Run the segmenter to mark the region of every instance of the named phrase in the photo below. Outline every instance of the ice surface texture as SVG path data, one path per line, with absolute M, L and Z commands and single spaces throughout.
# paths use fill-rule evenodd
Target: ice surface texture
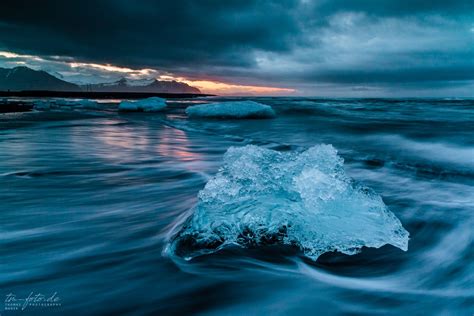
M 206 104 L 202 104 L 189 107 L 186 109 L 186 113 L 191 117 L 223 118 L 271 118 L 275 116 L 275 113 L 271 106 L 251 101 L 235 101 L 231 102 L 213 103 Z
M 166 108 L 167 104 L 165 99 L 157 97 L 153 97 L 135 101 L 122 101 L 119 105 L 119 111 L 130 112 L 157 112 L 161 111 Z
M 378 248 L 388 243 L 406 251 L 408 246 L 408 233 L 393 213 L 389 211 L 380 197 L 372 191 L 353 182 L 344 172 L 342 159 L 331 145 L 317 145 L 303 152 L 285 153 L 250 145 L 241 148 L 232 147 L 226 152 L 223 165 L 216 176 L 210 180 L 199 194 L 199 200 L 192 215 L 167 246 L 168 253 L 189 259 L 193 257 L 218 250 L 229 245 L 252 247 L 274 244 L 298 247 L 308 257 L 315 260 L 324 252 L 337 251 L 347 254 L 356 254 L 362 246 Z

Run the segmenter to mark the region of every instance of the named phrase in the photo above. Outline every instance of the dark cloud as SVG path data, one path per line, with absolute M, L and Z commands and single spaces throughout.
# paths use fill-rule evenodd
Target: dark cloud
M 474 67 L 464 68 L 466 67 L 444 67 L 442 68 L 420 68 L 398 69 L 394 71 L 372 70 L 348 70 L 330 71 L 319 73 L 313 75 L 309 74 L 305 79 L 308 81 L 313 81 L 352 84 L 350 83 L 359 84 L 363 83 L 368 84 L 370 83 L 375 84 L 380 82 L 387 83 L 397 83 L 401 82 L 406 83 L 450 81 L 457 81 L 474 80 Z
M 450 87 L 457 81 L 461 85 L 474 80 L 474 0 L 414 0 L 410 1 L 388 0 L 381 1 L 371 0 L 350 1 L 336 0 L 307 1 L 303 0 L 257 0 L 195 1 L 189 0 L 157 1 L 147 0 L 51 1 L 3 0 L 0 12 L 0 50 L 44 56 L 69 56 L 81 62 L 109 63 L 121 66 L 154 68 L 193 78 L 217 79 L 236 83 L 285 85 L 294 87 L 328 83 L 341 85 L 418 83 L 425 88 L 427 81 Z
M 110 62 L 125 65 L 148 66 L 161 66 L 214 65 L 247 66 L 253 63 L 252 50 L 257 49 L 285 52 L 291 48 L 298 34 L 296 17 L 290 12 L 297 7 L 297 2 L 289 0 L 277 1 L 166 1 L 22 1 L 14 0 L 2 6 L 8 9 L 0 11 L 0 19 L 10 27 L 0 27 L 0 37 L 3 45 L 23 52 L 47 55 L 63 55 L 79 57 L 86 60 Z
M 474 9 L 474 2 L 467 0 L 412 0 L 408 1 L 394 0 L 359 0 L 355 1 L 337 0 L 327 0 L 323 1 L 318 1 L 314 2 L 313 7 L 321 14 L 332 14 L 336 12 L 343 12 L 350 11 L 365 12 L 369 14 L 384 16 L 400 16 L 426 14 L 435 14 L 464 15 L 471 16 Z

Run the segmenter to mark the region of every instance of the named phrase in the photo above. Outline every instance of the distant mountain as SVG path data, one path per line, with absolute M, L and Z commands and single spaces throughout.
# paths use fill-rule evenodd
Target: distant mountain
M 174 81 L 162 81 L 154 79 L 148 80 L 132 80 L 123 78 L 119 80 L 111 83 L 107 83 L 84 85 L 82 86 L 83 90 L 93 92 L 129 92 L 152 93 L 185 93 L 198 94 L 202 92 L 200 90 L 185 83 Z
M 6 68 L 0 68 L 0 91 L 42 90 L 57 91 L 80 91 L 80 87 L 76 85 L 57 78 L 44 71 L 37 71 L 23 66 L 8 69 Z
M 162 81 L 154 79 L 146 80 L 132 80 L 124 78 L 114 82 L 109 83 L 82 85 L 77 85 L 60 79 L 44 71 L 37 71 L 23 66 L 8 69 L 6 68 L 0 68 L 0 91 L 48 90 L 49 91 L 66 91 L 71 92 L 75 91 L 96 92 L 128 92 L 151 93 L 180 93 L 201 94 L 200 90 L 185 83 L 174 81 Z

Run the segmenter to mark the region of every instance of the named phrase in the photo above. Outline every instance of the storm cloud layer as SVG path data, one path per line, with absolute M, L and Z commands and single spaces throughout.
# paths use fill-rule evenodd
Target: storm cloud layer
M 342 91 L 387 91 L 392 88 L 429 93 L 443 90 L 468 96 L 474 82 L 474 0 L 429 1 L 373 0 L 345 1 L 341 0 L 301 1 L 292 0 L 268 1 L 233 0 L 219 1 L 202 0 L 145 1 L 118 0 L 96 1 L 15 1 L 3 0 L 0 12 L 0 50 L 43 57 L 47 60 L 56 58 L 89 63 L 106 63 L 123 67 L 155 69 L 188 78 L 214 80 L 241 84 L 272 85 L 295 88 L 305 94 L 317 93 L 319 89 L 328 89 L 336 94 Z

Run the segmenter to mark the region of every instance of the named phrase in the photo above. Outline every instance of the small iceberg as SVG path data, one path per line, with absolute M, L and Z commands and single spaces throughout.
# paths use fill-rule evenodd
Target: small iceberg
M 135 101 L 122 101 L 119 105 L 119 111 L 128 112 L 157 112 L 161 111 L 166 108 L 167 104 L 165 99 L 157 97 L 153 97 Z
M 73 100 L 62 99 L 54 101 L 56 104 L 61 107 L 70 107 L 71 109 L 76 108 L 88 109 L 93 110 L 100 109 L 100 108 L 99 104 L 95 101 L 87 99 Z
M 56 109 L 62 109 L 60 108 L 67 109 L 79 108 L 88 109 L 100 109 L 100 108 L 97 102 L 92 100 L 86 99 L 75 100 L 61 99 L 52 99 L 50 100 L 38 100 L 33 103 L 33 109 L 41 111 L 46 111 Z
M 92 110 L 101 108 L 97 102 L 92 100 L 86 99 L 82 99 L 84 100 L 73 101 L 69 101 L 65 104 L 73 107 L 77 107 L 85 109 L 92 109 Z
M 268 245 L 281 245 L 299 248 L 305 256 L 315 260 L 323 253 L 335 251 L 350 255 L 355 254 L 364 246 L 378 248 L 388 243 L 405 251 L 408 247 L 409 234 L 403 227 L 400 221 L 384 204 L 381 197 L 371 190 L 356 183 L 345 174 L 342 159 L 331 145 L 323 145 L 315 146 L 303 152 L 280 152 L 251 145 L 239 148 L 231 147 L 224 156 L 224 163 L 215 177 L 208 182 L 198 196 L 199 200 L 191 216 L 187 219 L 178 232 L 172 232 L 172 236 L 164 252 L 188 259 L 230 246 L 257 247 Z
M 59 107 L 60 106 L 53 101 L 51 100 L 38 100 L 33 102 L 33 109 L 39 111 L 48 111 L 54 109 L 58 109 Z
M 189 117 L 216 118 L 235 118 L 239 119 L 248 118 L 271 118 L 275 117 L 275 113 L 271 106 L 252 101 L 231 101 L 233 102 L 212 103 L 196 105 L 187 108 L 186 112 Z

